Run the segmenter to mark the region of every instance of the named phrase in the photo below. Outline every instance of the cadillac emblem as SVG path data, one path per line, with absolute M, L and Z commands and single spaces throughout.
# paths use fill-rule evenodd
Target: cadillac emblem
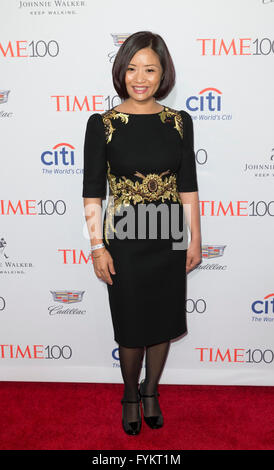
M 84 291 L 50 291 L 53 297 L 53 300 L 57 302 L 65 303 L 66 304 L 70 303 L 74 303 L 82 301 Z
M 6 103 L 8 100 L 8 96 L 10 92 L 10 90 L 0 90 L 0 104 Z

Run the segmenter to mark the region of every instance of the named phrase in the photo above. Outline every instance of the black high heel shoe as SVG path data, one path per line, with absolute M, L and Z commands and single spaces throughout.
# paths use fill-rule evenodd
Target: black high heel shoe
M 142 384 L 143 386 L 144 380 L 143 378 L 139 386 L 139 395 L 142 403 L 144 414 L 144 419 L 146 423 L 150 428 L 155 429 L 161 428 L 163 425 L 163 416 L 161 412 L 160 415 L 147 417 L 145 415 L 144 402 L 145 401 L 141 399 L 144 397 L 144 398 L 160 396 L 159 392 L 158 392 L 155 394 L 150 395 L 142 394 L 141 389 Z
M 141 416 L 140 405 L 138 408 L 138 412 L 139 416 L 137 421 L 133 421 L 129 422 L 124 418 L 124 409 L 123 407 L 122 414 L 122 425 L 125 432 L 130 435 L 136 435 L 140 433 L 142 421 Z M 140 403 L 140 397 L 137 401 L 125 400 L 124 397 L 121 401 L 122 405 L 124 403 Z

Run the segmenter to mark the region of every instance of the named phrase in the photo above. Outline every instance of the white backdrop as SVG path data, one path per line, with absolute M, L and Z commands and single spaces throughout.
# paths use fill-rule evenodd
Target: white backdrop
M 117 345 L 114 340 L 106 284 L 95 276 L 89 254 L 90 245 L 86 235 L 82 193 L 83 145 L 86 122 L 91 113 L 104 111 L 121 102 L 113 87 L 111 71 L 114 58 L 124 39 L 135 31 L 148 30 L 160 34 L 167 43 L 176 67 L 177 81 L 172 93 L 160 103 L 190 112 L 193 119 L 201 211 L 203 262 L 188 277 L 187 311 L 188 335 L 173 341 L 160 383 L 274 385 L 274 347 L 273 222 L 274 210 L 273 191 L 274 163 L 273 114 L 274 2 L 270 0 L 195 0 L 171 0 L 168 4 L 162 0 L 139 1 L 134 9 L 125 1 L 29 1 L 1 0 L 0 67 L 0 125 L 1 129 L 0 208 L 0 380 L 46 381 L 122 382 Z

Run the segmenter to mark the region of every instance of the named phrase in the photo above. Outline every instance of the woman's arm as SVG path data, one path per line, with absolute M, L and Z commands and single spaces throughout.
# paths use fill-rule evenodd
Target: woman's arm
M 83 198 L 84 203 L 85 217 L 87 225 L 90 241 L 91 247 L 99 243 L 103 243 L 102 228 L 102 198 L 87 198 Z M 114 284 L 109 273 L 115 274 L 113 260 L 108 250 L 104 247 L 94 250 L 93 255 L 92 255 L 95 273 L 98 278 L 102 279 L 109 284 Z
M 199 200 L 198 191 L 193 192 L 179 192 L 180 198 L 184 207 L 184 211 L 188 227 L 190 231 L 191 237 L 191 241 L 187 250 L 187 254 L 186 271 L 187 273 L 192 270 L 195 266 L 201 262 L 201 238 L 200 215 Z
M 104 125 L 100 113 L 95 113 L 89 117 L 86 129 L 84 148 L 84 166 L 83 189 L 82 193 L 85 215 L 91 247 L 103 242 L 102 229 L 102 200 L 106 195 L 106 182 L 107 168 L 106 149 Z M 95 250 L 92 254 L 92 258 L 95 274 L 101 279 L 110 284 L 113 284 L 110 273 L 115 274 L 112 257 L 109 251 L 104 247 Z
M 182 158 L 181 164 L 177 178 L 178 190 L 181 201 L 184 207 L 184 212 L 191 236 L 191 241 L 187 250 L 187 254 L 186 271 L 187 273 L 194 268 L 197 264 L 201 262 L 201 238 L 200 215 L 198 190 L 198 186 L 196 166 L 196 161 L 194 149 L 194 139 L 193 122 L 189 113 L 183 110 L 180 112 L 183 122 L 183 126 L 184 132 Z
M 87 225 L 91 246 L 91 247 L 97 244 L 103 243 L 102 228 L 102 198 L 83 198 L 84 204 L 85 213 L 85 217 Z M 95 251 L 98 255 L 105 250 L 105 248 L 101 248 Z

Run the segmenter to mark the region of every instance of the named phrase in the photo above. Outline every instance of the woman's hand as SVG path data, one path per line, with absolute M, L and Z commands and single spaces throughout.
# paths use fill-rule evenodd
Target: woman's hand
M 94 270 L 96 275 L 99 279 L 101 279 L 111 285 L 113 284 L 110 274 L 116 274 L 114 267 L 113 260 L 109 252 L 106 248 L 102 247 L 104 248 L 97 249 L 93 252 L 94 256 L 92 254 Z
M 196 265 L 200 263 L 202 258 L 201 251 L 201 244 L 200 239 L 198 240 L 191 240 L 189 247 L 187 250 L 186 267 L 186 273 L 190 272 Z

